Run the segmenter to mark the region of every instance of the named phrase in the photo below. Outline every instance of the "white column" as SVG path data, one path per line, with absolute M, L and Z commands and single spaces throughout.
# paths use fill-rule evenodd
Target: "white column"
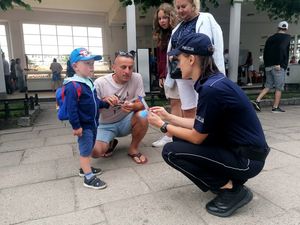
M 0 96 L 1 98 L 4 94 L 5 97 L 6 93 L 5 78 L 4 74 L 3 63 L 2 56 L 2 52 L 0 49 Z M 1 45 L 0 48 L 1 50 Z
M 126 15 L 127 33 L 127 49 L 128 51 L 132 50 L 137 51 L 136 36 L 136 15 L 134 2 L 132 0 L 132 5 L 128 5 L 126 8 Z
M 240 41 L 240 34 L 241 14 L 241 4 L 244 0 L 234 0 L 233 4 L 230 9 L 230 20 L 229 41 L 229 77 L 232 81 L 237 82 L 238 72 Z
M 297 56 L 296 53 L 297 53 L 298 41 L 299 37 L 296 33 L 294 40 L 294 55 Z

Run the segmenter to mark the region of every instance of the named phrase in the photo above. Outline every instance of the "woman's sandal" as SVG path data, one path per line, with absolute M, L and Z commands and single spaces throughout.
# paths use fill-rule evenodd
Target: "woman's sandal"
M 128 153 L 128 156 L 131 157 L 134 162 L 138 164 L 143 164 L 147 163 L 148 160 L 147 160 L 146 156 L 142 155 L 139 151 L 139 153 L 131 154 Z M 143 160 L 142 162 L 141 156 L 144 156 L 145 158 L 144 162 Z M 138 158 L 139 160 L 139 161 L 137 160 Z
M 105 152 L 104 157 L 108 157 L 112 156 L 116 149 L 117 143 L 118 145 L 118 141 L 117 139 L 113 139 L 109 144 L 109 147 L 107 151 Z

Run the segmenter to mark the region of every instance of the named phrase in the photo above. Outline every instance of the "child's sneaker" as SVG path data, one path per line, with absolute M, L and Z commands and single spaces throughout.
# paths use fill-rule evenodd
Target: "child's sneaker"
M 82 184 L 86 187 L 98 190 L 101 189 L 103 189 L 107 187 L 106 183 L 98 178 L 95 175 L 93 176 L 88 180 L 85 176 L 84 179 L 84 183 Z
M 104 172 L 99 168 L 97 168 L 91 167 L 91 172 L 95 175 L 100 175 Z M 79 170 L 79 175 L 80 177 L 84 177 L 85 174 L 84 173 L 81 167 Z

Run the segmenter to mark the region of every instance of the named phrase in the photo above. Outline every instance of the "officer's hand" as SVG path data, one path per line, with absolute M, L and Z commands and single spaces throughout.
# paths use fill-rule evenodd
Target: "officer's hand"
M 150 124 L 156 127 L 160 128 L 164 123 L 164 122 L 159 116 L 152 112 L 149 112 L 147 119 L 148 119 L 149 124 Z
M 155 106 L 156 107 L 152 107 L 151 106 L 150 111 L 158 116 L 163 120 L 168 120 L 169 115 L 170 115 L 163 107 Z

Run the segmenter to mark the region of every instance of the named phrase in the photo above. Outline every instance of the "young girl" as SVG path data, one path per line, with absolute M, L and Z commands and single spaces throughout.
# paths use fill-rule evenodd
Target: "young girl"
M 153 39 L 155 40 L 157 45 L 156 49 L 157 59 L 157 68 L 159 80 L 159 85 L 162 89 L 164 86 L 164 81 L 166 77 L 167 71 L 167 54 L 166 56 L 167 51 L 168 43 L 171 36 L 172 30 L 177 24 L 178 22 L 177 16 L 175 10 L 171 4 L 164 3 L 159 6 L 154 15 L 153 25 L 154 27 Z M 164 88 L 166 97 L 169 99 L 171 107 L 171 113 L 175 115 L 181 116 L 181 106 L 178 93 L 177 87 L 176 85 L 171 89 L 167 87 Z M 172 141 L 172 136 L 166 135 L 160 139 L 152 143 L 152 147 L 162 147 L 167 143 Z

